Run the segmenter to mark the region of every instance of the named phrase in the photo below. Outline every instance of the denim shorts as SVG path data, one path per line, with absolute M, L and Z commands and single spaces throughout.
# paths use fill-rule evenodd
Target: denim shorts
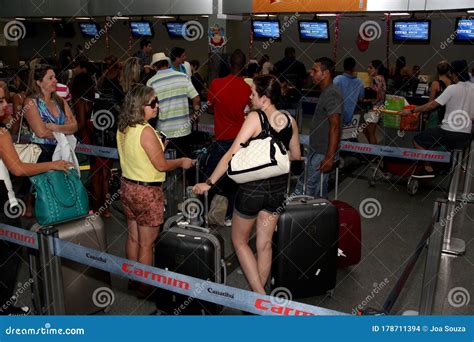
M 268 179 L 241 184 L 236 195 L 235 206 L 235 212 L 241 217 L 247 219 L 255 219 L 260 211 L 265 211 L 271 214 L 274 213 L 279 213 L 284 209 L 286 197 L 288 175 L 283 175 Z

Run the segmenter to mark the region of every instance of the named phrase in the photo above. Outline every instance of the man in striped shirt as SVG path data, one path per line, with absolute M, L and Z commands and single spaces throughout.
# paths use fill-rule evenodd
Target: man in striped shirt
M 157 129 L 164 133 L 169 140 L 169 147 L 177 150 L 177 157 L 190 157 L 191 151 L 191 144 L 190 137 L 193 121 L 189 112 L 188 99 L 192 99 L 193 111 L 193 117 L 197 114 L 200 109 L 200 101 L 199 96 L 190 79 L 184 74 L 170 68 L 170 59 L 163 53 L 155 53 L 152 59 L 152 65 L 157 72 L 147 83 L 148 86 L 153 88 L 159 101 L 159 117 Z

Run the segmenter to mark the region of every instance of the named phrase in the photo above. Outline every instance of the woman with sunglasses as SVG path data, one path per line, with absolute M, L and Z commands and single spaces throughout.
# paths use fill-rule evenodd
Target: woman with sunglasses
M 126 244 L 126 254 L 128 259 L 149 265 L 153 264 L 153 246 L 159 232 L 159 226 L 163 223 L 164 211 L 164 198 L 162 185 L 166 177 L 166 172 L 179 168 L 188 169 L 194 164 L 190 158 L 182 158 L 171 160 L 166 160 L 164 154 L 164 146 L 158 134 L 147 121 L 158 116 L 158 101 L 152 88 L 142 85 L 137 85 L 126 95 L 119 119 L 117 138 L 120 161 L 122 171 L 121 198 L 128 225 L 128 238 Z M 137 289 L 139 298 L 144 298 L 148 296 L 152 288 L 147 285 L 129 281 L 129 289 Z

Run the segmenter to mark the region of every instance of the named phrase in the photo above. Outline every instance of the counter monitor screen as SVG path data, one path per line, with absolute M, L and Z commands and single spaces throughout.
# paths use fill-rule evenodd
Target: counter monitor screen
M 252 20 L 252 29 L 254 38 L 259 39 L 281 39 L 280 30 L 280 22 L 276 20 Z
M 132 21 L 130 22 L 130 26 L 131 32 L 133 37 L 137 38 L 146 37 L 153 37 L 154 34 L 153 29 L 150 22 L 148 21 Z
M 186 22 L 166 22 L 165 24 L 168 34 L 170 38 L 178 38 L 176 39 L 184 38 L 183 33 L 183 27 L 185 27 Z
M 299 35 L 301 40 L 308 41 L 329 41 L 328 21 L 299 21 Z
M 456 32 L 456 36 L 455 40 L 458 42 L 467 42 L 474 43 L 474 19 L 466 19 L 458 18 L 456 21 L 456 26 L 455 30 Z
M 393 28 L 393 42 L 424 42 L 429 43 L 430 39 L 430 26 L 431 22 L 427 20 L 420 21 L 418 20 L 414 20 L 410 21 L 394 21 Z
M 81 33 L 84 37 L 91 38 L 97 36 L 100 30 L 100 28 L 98 24 L 94 22 L 83 22 L 79 23 Z

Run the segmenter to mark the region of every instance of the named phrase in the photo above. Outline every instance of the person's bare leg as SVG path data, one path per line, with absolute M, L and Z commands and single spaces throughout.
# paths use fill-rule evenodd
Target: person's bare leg
M 157 239 L 159 231 L 159 227 L 138 226 L 138 238 L 139 243 L 138 258 L 138 262 L 148 265 L 153 265 L 153 247 L 156 239 Z
M 241 268 L 249 283 L 252 290 L 258 293 L 265 294 L 265 291 L 262 285 L 258 271 L 257 261 L 251 249 L 248 244 L 251 232 L 256 219 L 246 219 L 239 216 L 238 214 L 234 213 L 232 220 L 232 242 L 238 258 Z
M 256 237 L 257 257 L 257 265 L 262 287 L 265 287 L 267 281 L 270 274 L 272 261 L 272 239 L 279 216 L 280 215 L 273 215 L 265 211 L 261 211 L 257 219 Z
M 373 144 L 376 145 L 377 143 L 376 134 L 376 130 L 377 124 L 375 123 L 369 123 L 364 131 L 365 136 L 366 136 L 369 143 L 369 144 Z
M 128 227 L 128 237 L 126 243 L 126 255 L 127 259 L 134 261 L 138 261 L 139 242 L 138 237 L 138 229 L 137 222 L 135 221 L 129 220 L 127 221 Z

